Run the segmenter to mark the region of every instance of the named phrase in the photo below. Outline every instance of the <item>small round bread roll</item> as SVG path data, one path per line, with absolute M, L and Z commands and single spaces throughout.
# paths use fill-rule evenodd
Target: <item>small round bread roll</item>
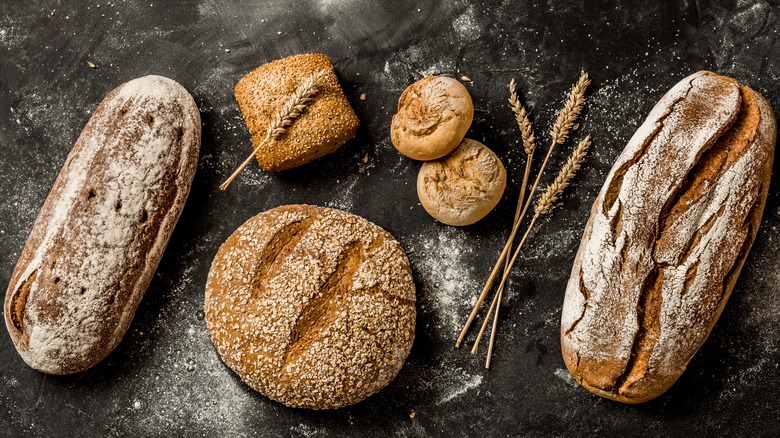
M 343 407 L 359 402 L 387 385 L 401 369 L 413 343 L 416 317 L 414 284 L 409 263 L 401 246 L 389 233 L 363 218 L 334 209 L 302 205 L 288 205 L 269 210 L 250 219 L 236 230 L 220 248 L 213 262 L 206 285 L 205 316 L 211 338 L 224 362 L 252 388 L 290 407 L 328 409 Z
M 426 161 L 439 158 L 451 152 L 463 139 L 471 124 L 474 113 L 473 103 L 467 90 L 458 80 L 445 77 L 426 77 L 409 86 L 402 94 L 398 103 L 398 113 L 393 116 L 391 130 L 391 139 L 396 149 L 409 158 Z
M 506 170 L 494 152 L 478 141 L 464 138 L 459 146 L 450 154 L 440 159 L 423 163 L 417 178 L 417 192 L 422 205 L 431 216 L 443 223 L 455 226 L 461 226 L 473 224 L 488 214 L 497 204 L 501 198 L 506 185 Z

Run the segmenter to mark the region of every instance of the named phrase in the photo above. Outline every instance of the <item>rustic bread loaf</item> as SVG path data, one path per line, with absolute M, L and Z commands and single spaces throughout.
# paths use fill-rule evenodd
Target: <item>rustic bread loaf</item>
M 488 214 L 499 202 L 506 186 L 506 170 L 496 154 L 480 142 L 469 139 L 463 139 L 459 146 L 451 153 L 439 159 L 423 163 L 417 177 L 417 192 L 422 205 L 431 216 L 443 223 L 456 226 L 470 225 L 478 221 Z
M 108 355 L 122 338 L 154 273 L 187 197 L 197 163 L 201 134 L 200 116 L 194 100 L 184 88 L 173 80 L 158 76 L 146 76 L 121 85 L 109 93 L 97 109 L 80 135 L 44 204 L 12 276 L 5 298 L 4 311 L 6 324 L 14 344 L 27 364 L 40 371 L 52 374 L 71 374 L 90 368 Z
M 405 156 L 417 160 L 431 160 L 443 157 L 455 149 L 464 137 L 473 120 L 474 110 L 470 94 L 460 82 L 452 78 L 431 76 L 424 78 L 407 87 L 399 99 L 397 113 L 393 116 L 391 128 L 391 139 L 396 149 Z
M 732 290 L 756 234 L 767 196 L 776 138 L 776 123 L 769 105 L 759 94 L 729 78 L 701 71 L 682 80 L 661 99 L 619 157 L 593 205 L 566 291 L 561 328 L 563 357 L 572 375 L 586 388 L 601 396 L 628 403 L 642 402 L 661 395 L 678 379 L 715 324 Z
M 408 260 L 399 244 L 384 230 L 360 217 L 334 209 L 300 205 L 289 205 L 275 208 L 255 216 L 238 228 L 220 248 L 213 262 L 206 285 L 205 316 L 211 337 L 222 359 L 252 388 L 288 406 L 315 409 L 329 409 L 352 405 L 380 390 L 396 376 L 409 352 L 414 339 L 415 319 L 415 289 Z
M 333 152 L 356 135 L 359 121 L 342 90 L 330 59 L 324 54 L 304 54 L 288 57 L 262 65 L 241 79 L 235 89 L 235 96 L 252 137 L 254 147 L 263 144 L 256 152 L 256 157 L 261 168 L 265 171 L 280 171 L 296 167 Z M 279 138 L 263 143 L 270 125 L 283 102 L 312 74 L 323 69 L 328 70 L 311 101 L 307 103 L 301 113 Z

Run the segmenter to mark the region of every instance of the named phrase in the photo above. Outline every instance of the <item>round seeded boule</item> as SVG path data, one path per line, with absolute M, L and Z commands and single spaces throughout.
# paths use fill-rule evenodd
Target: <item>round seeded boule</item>
M 409 86 L 402 94 L 398 103 L 398 112 L 392 117 L 391 138 L 396 149 L 407 157 L 418 160 L 431 160 L 439 158 L 451 152 L 463 139 L 471 124 L 474 113 L 473 103 L 469 94 L 465 87 L 455 79 L 444 77 L 426 77 Z
M 488 214 L 499 202 L 506 186 L 506 172 L 502 163 L 492 151 L 480 142 L 465 138 L 453 152 L 440 159 L 423 163 L 418 175 L 417 182 L 418 197 L 426 211 L 433 217 L 443 223 L 456 226 L 470 225 L 478 221 Z
M 384 388 L 398 373 L 413 344 L 415 324 L 415 289 L 409 263 L 400 245 L 389 233 L 363 218 L 334 209 L 302 205 L 288 205 L 269 210 L 250 219 L 236 230 L 220 248 L 213 262 L 206 285 L 205 316 L 211 338 L 224 362 L 250 387 L 287 406 L 314 409 L 329 409 L 352 405 Z

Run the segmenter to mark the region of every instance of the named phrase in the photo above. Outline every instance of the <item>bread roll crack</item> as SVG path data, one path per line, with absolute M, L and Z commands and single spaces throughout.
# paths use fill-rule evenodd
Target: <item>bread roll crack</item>
M 420 87 L 416 89 L 412 89 L 406 98 L 408 103 L 399 109 L 399 113 L 406 124 L 409 133 L 418 137 L 429 135 L 442 124 L 457 116 L 455 112 L 449 109 L 451 99 L 458 99 L 448 92 L 448 86 L 440 82 L 432 82 L 429 87 Z M 466 120 L 461 115 L 460 120 Z

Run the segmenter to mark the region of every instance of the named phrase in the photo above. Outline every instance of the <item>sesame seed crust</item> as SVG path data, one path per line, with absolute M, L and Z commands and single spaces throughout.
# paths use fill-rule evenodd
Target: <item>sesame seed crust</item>
M 415 289 L 408 260 L 401 246 L 389 233 L 363 218 L 335 209 L 303 205 L 289 205 L 271 209 L 250 219 L 236 230 L 221 247 L 213 262 L 206 285 L 205 315 L 211 338 L 224 362 L 252 388 L 288 406 L 315 409 L 332 409 L 354 404 L 379 391 L 397 375 L 413 344 L 415 324 Z

